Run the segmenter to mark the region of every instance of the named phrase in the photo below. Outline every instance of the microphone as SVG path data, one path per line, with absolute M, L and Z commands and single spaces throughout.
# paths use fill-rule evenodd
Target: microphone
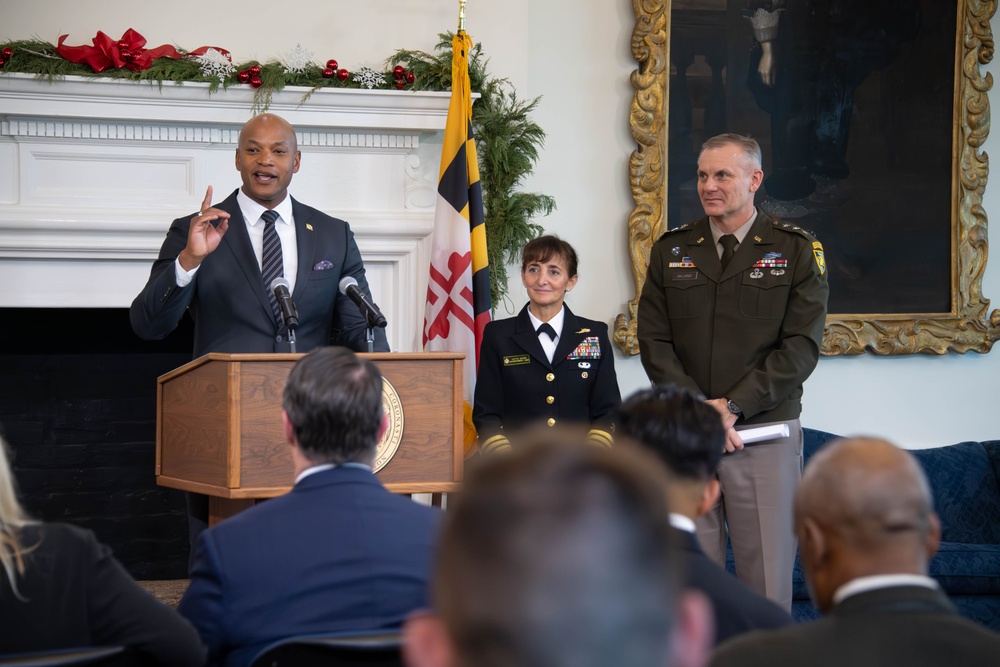
M 387 321 L 385 317 L 364 291 L 360 288 L 356 279 L 350 276 L 345 276 L 339 283 L 339 292 L 349 297 L 358 307 L 360 311 L 371 327 L 387 327 Z
M 272 281 L 270 288 L 277 300 L 285 325 L 290 331 L 295 329 L 299 324 L 297 310 L 290 294 L 290 283 L 283 277 L 279 276 Z

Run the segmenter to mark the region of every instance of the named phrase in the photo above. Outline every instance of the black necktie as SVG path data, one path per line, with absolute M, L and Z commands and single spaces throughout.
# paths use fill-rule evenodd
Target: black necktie
M 727 234 L 720 237 L 719 242 L 723 246 L 723 251 L 720 258 L 722 269 L 725 270 L 735 253 L 735 249 L 738 243 L 736 236 L 732 234 Z
M 267 292 L 276 323 L 282 323 L 281 312 L 276 298 L 271 287 L 272 282 L 277 278 L 283 276 L 283 269 L 282 246 L 275 228 L 275 223 L 278 217 L 277 211 L 267 210 L 261 216 L 265 223 L 263 237 L 262 274 L 264 285 Z
M 557 335 L 553 327 L 548 323 L 542 323 L 535 332 L 540 336 L 543 333 L 548 335 L 551 340 L 554 340 L 557 336 Z

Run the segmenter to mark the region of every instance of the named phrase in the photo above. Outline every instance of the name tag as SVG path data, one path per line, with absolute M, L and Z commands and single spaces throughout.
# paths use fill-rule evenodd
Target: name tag
M 530 355 L 514 355 L 512 356 L 503 356 L 503 362 L 504 366 L 509 366 L 522 365 L 530 363 Z
M 698 279 L 699 272 L 695 270 L 693 271 L 675 271 L 671 273 L 671 279 L 674 281 L 689 281 Z

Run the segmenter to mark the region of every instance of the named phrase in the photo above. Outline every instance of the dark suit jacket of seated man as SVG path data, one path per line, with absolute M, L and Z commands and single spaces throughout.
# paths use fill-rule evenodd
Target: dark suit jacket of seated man
M 195 326 L 194 357 L 211 352 L 232 353 L 289 352 L 287 326 L 273 311 L 268 285 L 263 278 L 264 212 L 273 210 L 279 214 L 274 226 L 281 244 L 282 274 L 290 283 L 299 321 L 296 331 L 296 351 L 305 352 L 323 345 L 342 344 L 356 351 L 367 351 L 366 323 L 355 304 L 338 290 L 342 277 L 353 277 L 363 291 L 370 294 L 361 255 L 349 224 L 290 198 L 288 187 L 301 162 L 294 129 L 285 120 L 272 114 L 260 114 L 243 125 L 236 154 L 236 167 L 241 173 L 244 186 L 213 207 L 211 185 L 198 213 L 173 220 L 145 287 L 132 303 L 130 317 L 134 332 L 143 339 L 162 339 L 175 329 L 186 310 L 191 312 Z M 375 329 L 374 351 L 389 351 L 384 329 Z
M 940 530 L 928 482 L 914 456 L 882 440 L 860 438 L 831 442 L 811 458 L 795 498 L 795 529 L 798 534 L 802 568 L 814 602 L 824 618 L 781 629 L 748 633 L 720 646 L 712 660 L 712 667 L 882 667 L 888 665 L 919 667 L 997 665 L 1000 661 L 1000 635 L 959 615 L 935 581 L 927 575 L 929 561 L 939 546 Z
M 303 357 L 289 375 L 284 396 L 284 421 L 298 480 L 290 493 L 264 502 L 205 531 L 198 540 L 190 584 L 178 610 L 195 625 L 209 650 L 209 665 L 246 666 L 260 650 L 275 641 L 298 635 L 398 628 L 412 611 L 426 607 L 432 554 L 441 512 L 388 492 L 371 472 L 377 442 L 385 428 L 381 398 L 382 379 L 375 365 L 344 348 L 323 347 Z

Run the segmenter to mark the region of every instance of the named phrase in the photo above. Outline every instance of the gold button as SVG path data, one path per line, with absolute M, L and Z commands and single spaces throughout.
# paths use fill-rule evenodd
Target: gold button
M 547 396 L 546 401 L 548 404 L 553 404 L 555 399 L 554 396 L 550 396 Z
M 582 377 L 583 379 L 587 379 L 588 377 L 588 372 L 584 371 L 583 373 L 582 371 Z
M 552 382 L 553 381 L 555 377 L 553 373 L 548 373 L 546 376 L 546 380 L 550 382 Z
M 554 418 L 549 418 L 547 421 L 547 425 L 551 427 L 555 425 L 556 421 Z

